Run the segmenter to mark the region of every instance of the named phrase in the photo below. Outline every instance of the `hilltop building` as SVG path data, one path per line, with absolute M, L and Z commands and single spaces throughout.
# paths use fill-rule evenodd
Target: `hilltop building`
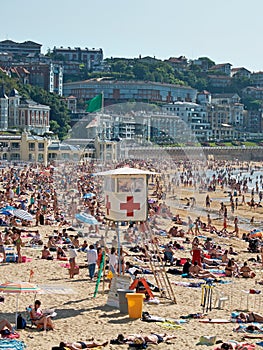
M 34 101 L 25 99 L 22 99 L 17 90 L 13 89 L 8 97 L 5 93 L 3 85 L 0 90 L 0 130 L 6 130 L 12 128 L 21 129 L 25 131 L 29 131 L 35 133 L 33 134 L 42 135 L 49 131 L 50 107 L 45 105 L 41 105 Z

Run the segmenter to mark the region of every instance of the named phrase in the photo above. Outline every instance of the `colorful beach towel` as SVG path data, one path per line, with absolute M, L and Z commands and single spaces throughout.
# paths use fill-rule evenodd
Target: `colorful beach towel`
M 25 343 L 22 341 L 20 341 L 12 339 L 13 340 L 7 339 L 0 339 L 0 349 L 3 350 L 24 350 L 26 347 Z

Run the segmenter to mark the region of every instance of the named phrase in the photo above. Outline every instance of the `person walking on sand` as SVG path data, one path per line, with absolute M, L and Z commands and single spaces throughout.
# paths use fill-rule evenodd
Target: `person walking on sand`
M 93 244 L 91 244 L 87 252 L 87 257 L 89 273 L 90 280 L 93 281 L 93 277 L 94 279 L 96 265 L 98 258 L 97 250 L 95 248 Z

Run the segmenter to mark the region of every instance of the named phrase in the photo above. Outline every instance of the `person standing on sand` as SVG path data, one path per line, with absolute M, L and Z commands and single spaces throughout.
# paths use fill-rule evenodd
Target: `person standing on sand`
M 239 217 L 235 217 L 234 220 L 234 231 L 232 233 L 234 234 L 235 232 L 235 236 L 238 237 L 239 235 L 238 219 L 238 218 Z
M 74 272 L 76 264 L 76 260 L 77 254 L 76 250 L 75 250 L 73 245 L 72 245 L 70 246 L 69 247 L 68 253 L 69 257 L 69 262 L 70 266 L 69 270 L 70 278 L 73 278 L 74 276 Z
M 95 248 L 93 244 L 92 243 L 89 247 L 89 250 L 87 252 L 87 257 L 89 273 L 90 280 L 93 281 L 94 276 L 95 272 L 96 265 L 98 258 L 97 250 Z

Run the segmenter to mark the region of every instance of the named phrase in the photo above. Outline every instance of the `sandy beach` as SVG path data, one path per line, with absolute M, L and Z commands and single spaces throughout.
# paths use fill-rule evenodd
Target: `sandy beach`
M 39 331 L 34 327 L 20 330 L 20 340 L 24 341 L 28 350 L 39 349 L 48 350 L 54 346 L 58 346 L 61 341 L 86 341 L 92 338 L 99 342 L 114 339 L 121 333 L 125 335 L 141 332 L 146 333 L 166 333 L 175 335 L 176 339 L 156 345 L 148 345 L 148 349 L 213 349 L 217 346 L 197 345 L 201 336 L 216 336 L 216 340 L 227 341 L 231 339 L 241 343 L 243 334 L 232 331 L 238 325 L 234 323 L 214 324 L 205 324 L 196 319 L 188 319 L 186 323 L 178 325 L 170 325 L 154 322 L 144 322 L 139 319 L 130 319 L 128 315 L 121 314 L 118 309 L 111 307 L 107 305 L 108 292 L 108 283 L 100 283 L 97 297 L 93 297 L 96 283 L 89 280 L 86 258 L 86 253 L 79 251 L 76 261 L 80 267 L 79 274 L 70 280 L 68 270 L 65 266 L 66 262 L 60 261 L 55 259 L 51 261 L 41 259 L 41 247 L 33 248 L 26 245 L 28 238 L 21 238 L 25 244 L 22 248 L 22 254 L 30 258 L 28 262 L 19 264 L 13 263 L 0 263 L 1 274 L 0 282 L 11 281 L 28 281 L 30 277 L 30 271 L 34 271 L 31 281 L 41 287 L 45 285 L 62 286 L 59 291 L 48 294 L 23 294 L 18 297 L 18 311 L 25 315 L 25 308 L 34 302 L 34 298 L 41 300 L 43 308 L 51 308 L 56 310 L 57 315 L 54 319 L 55 330 L 46 332 Z M 219 216 L 220 203 L 222 199 L 229 209 L 228 222 L 228 231 L 232 231 L 234 227 L 233 220 L 236 215 L 239 220 L 239 237 L 222 237 L 212 233 L 201 230 L 200 240 L 203 244 L 207 236 L 211 237 L 215 243 L 225 249 L 231 245 L 238 254 L 234 258 L 240 264 L 252 257 L 256 258 L 258 254 L 247 252 L 248 243 L 241 239 L 242 235 L 254 227 L 262 228 L 262 207 L 252 209 L 246 204 L 241 205 L 241 197 L 239 197 L 239 206 L 233 215 L 230 210 L 228 188 L 221 189 L 218 185 L 215 192 L 209 192 L 212 207 L 205 209 L 205 199 L 208 193 L 189 186 L 180 186 L 174 188 L 174 193 L 167 193 L 165 201 L 174 215 L 179 214 L 182 219 L 187 222 L 188 215 L 194 220 L 199 216 L 202 221 L 207 222 L 207 214 L 211 215 L 213 225 L 221 230 L 223 226 L 223 218 Z M 263 313 L 262 285 L 256 283 L 263 280 L 262 263 L 248 262 L 255 272 L 257 277 L 249 279 L 219 277 L 223 282 L 214 283 L 213 292 L 212 310 L 205 311 L 210 319 L 225 319 L 229 320 L 232 312 L 238 310 L 248 310 Z M 171 301 L 161 297 L 157 291 L 153 294 L 161 301 L 158 305 L 143 303 L 143 310 L 153 315 L 180 320 L 181 316 L 192 314 L 203 313 L 203 308 L 201 304 L 201 288 L 186 287 L 181 282 L 199 282 L 204 280 L 198 279 L 184 279 L 179 275 L 168 275 L 176 297 L 176 304 Z M 1 311 L 1 318 L 6 318 L 14 325 L 17 295 L 6 294 L 4 303 L 0 305 Z M 174 224 L 171 219 L 157 217 L 157 226 L 164 230 L 169 230 Z M 47 225 L 38 226 L 45 243 L 56 227 Z M 177 259 L 190 257 L 191 244 L 184 244 L 185 249 L 174 251 Z M 187 236 L 191 242 L 194 236 L 188 234 L 183 238 L 178 238 L 159 237 L 163 244 L 175 239 L 182 244 Z M 216 296 L 222 293 L 229 298 L 221 309 L 217 308 Z M 87 237 L 81 237 L 80 242 L 86 239 L 89 244 L 97 242 L 99 237 L 91 237 L 86 229 L 78 230 L 87 233 Z M 193 207 L 185 207 L 185 198 L 194 197 L 196 201 Z M 104 349 L 126 349 L 129 345 L 116 345 L 108 344 Z M 110 248 L 115 231 L 110 230 L 105 244 Z M 131 244 L 124 241 L 121 230 L 121 242 L 124 249 L 128 252 Z M 251 289 L 261 290 L 261 294 L 246 294 Z M 131 252 L 131 256 L 126 256 L 125 261 L 135 262 Z M 151 282 L 155 283 L 153 275 L 146 275 Z M 246 203 L 250 200 L 250 191 L 246 195 Z M 254 217 L 254 225 L 250 226 L 250 219 Z M 253 339 L 249 341 L 254 344 L 259 340 Z M 105 230 L 100 228 L 100 234 L 104 234 Z M 188 226 L 182 226 L 186 231 Z

